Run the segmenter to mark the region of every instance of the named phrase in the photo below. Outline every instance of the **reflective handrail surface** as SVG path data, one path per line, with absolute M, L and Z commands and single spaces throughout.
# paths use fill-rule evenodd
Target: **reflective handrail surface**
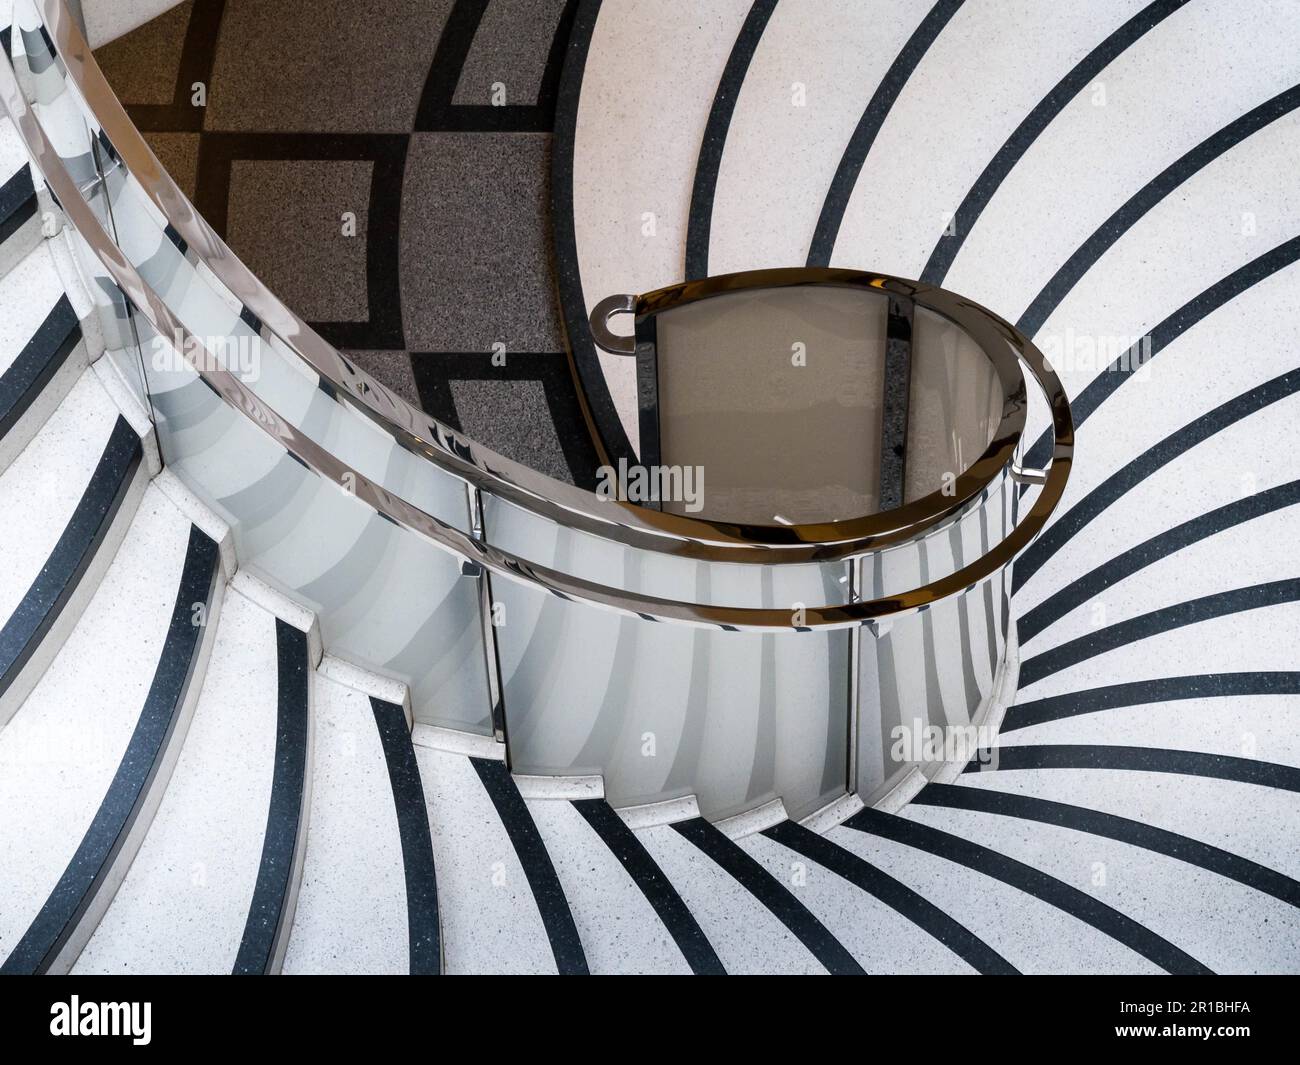
M 939 518 L 933 503 L 921 507 L 923 501 L 880 514 L 842 521 L 801 525 L 740 525 L 655 511 L 617 500 L 608 500 L 545 475 L 488 450 L 418 410 L 351 363 L 267 289 L 200 216 L 150 150 L 109 85 L 63 0 L 39 0 L 55 47 L 86 104 L 111 141 L 113 149 L 157 209 L 214 276 L 298 357 L 337 390 L 338 394 L 393 436 L 401 446 L 420 454 L 476 486 L 563 524 L 631 545 L 716 561 L 763 562 L 837 559 L 905 540 Z M 1033 347 L 1006 322 L 972 302 L 918 283 L 882 275 L 856 274 L 873 287 L 914 297 L 925 307 L 931 297 L 942 303 L 932 308 L 975 333 L 987 324 L 1014 345 Z M 820 282 L 853 276 L 857 272 L 826 270 Z M 1042 381 L 1055 415 L 1053 382 Z M 640 298 L 646 301 L 686 286 L 674 286 Z M 953 510 L 969 496 L 961 492 L 944 509 Z M 1066 446 L 1057 423 L 1057 456 Z M 727 285 L 717 277 L 701 284 Z
M 791 562 L 845 558 L 916 535 L 916 503 L 865 519 L 804 526 L 738 526 L 668 514 L 598 497 L 523 467 L 474 444 L 410 406 L 349 363 L 263 286 L 196 212 L 158 162 L 108 86 L 63 0 L 40 0 L 56 51 L 123 165 L 197 257 L 295 355 L 408 450 L 424 456 L 466 482 L 559 523 L 621 543 L 716 561 Z M 796 625 L 787 609 L 721 606 L 652 597 L 588 581 L 527 560 L 465 534 L 391 492 L 347 464 L 292 425 L 213 358 L 140 275 L 95 216 L 25 98 L 7 56 L 0 66 L 0 97 L 65 214 L 117 284 L 160 336 L 184 338 L 180 353 L 214 393 L 272 437 L 304 465 L 349 492 L 395 524 L 414 532 L 461 560 L 560 596 L 652 620 L 759 631 L 846 628 L 918 609 L 970 587 L 1000 571 L 1039 533 L 1062 495 L 1072 456 L 1073 434 L 1068 402 L 1059 380 L 1037 348 L 1002 319 L 968 301 L 900 279 L 837 270 L 835 279 L 940 301 L 935 309 L 965 326 L 974 314 L 978 332 L 993 333 L 1008 344 L 1044 391 L 1057 441 L 1046 481 L 1028 513 L 1010 535 L 974 563 L 923 587 L 883 599 L 802 608 Z M 1023 428 L 1023 408 L 1013 438 L 994 438 L 996 457 L 980 475 L 985 485 L 1010 465 Z M 976 485 L 942 515 L 924 514 L 923 530 L 969 506 L 980 486 Z

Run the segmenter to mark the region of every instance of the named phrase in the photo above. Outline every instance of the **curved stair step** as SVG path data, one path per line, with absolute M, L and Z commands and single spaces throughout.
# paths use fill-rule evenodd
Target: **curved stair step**
M 443 940 L 444 971 L 450 974 L 477 973 L 556 973 L 559 969 L 542 907 L 555 908 L 554 898 L 537 899 L 530 867 L 537 852 L 517 853 L 518 811 L 532 824 L 523 800 L 518 797 L 509 822 L 503 817 L 483 776 L 498 790 L 514 787 L 503 762 L 485 756 L 497 746 L 490 740 L 465 740 L 461 748 L 447 749 L 441 740 L 457 741 L 455 736 L 419 727 L 414 732 L 415 752 L 425 795 L 438 882 L 438 902 Z
M 27 341 L 0 372 L 0 472 L 5 469 L 30 441 L 70 390 L 87 364 L 80 324 L 67 296 L 60 296 Z M 0 290 L 0 306 L 10 307 L 5 294 Z M 0 351 L 8 346 L 0 341 Z
M 1238 780 L 1191 773 L 1165 773 L 1155 768 L 1019 768 L 963 774 L 960 786 L 989 789 L 1123 817 L 1232 853 L 1295 880 L 1300 880 L 1300 848 L 1293 833 L 1278 830 L 1278 826 L 1292 824 L 1300 814 L 1300 793 Z M 1161 757 L 1158 748 L 1151 758 Z
M 276 618 L 277 704 L 274 766 L 259 869 L 232 973 L 254 975 L 280 972 L 293 922 L 304 857 L 310 802 L 311 733 L 310 690 L 311 664 L 307 634 Z
M 572 801 L 544 798 L 526 802 L 568 899 L 592 974 L 690 973 L 693 969 L 665 919 L 656 910 L 652 893 L 645 890 L 649 881 L 659 880 L 661 889 L 671 886 L 615 812 L 600 799 Z M 712 953 L 689 912 L 678 898 L 679 915 L 695 927 L 686 933 Z M 713 954 L 711 969 L 720 972 L 722 968 Z M 607 836 L 622 825 L 620 837 Z
M 233 968 L 242 942 L 259 874 L 276 760 L 279 672 L 276 618 L 240 593 L 227 588 L 211 658 L 187 737 L 152 826 L 114 901 L 76 964 L 76 973 L 228 973 Z
M 217 544 L 186 521 L 158 491 L 150 489 L 116 559 L 62 650 L 0 738 L 0 832 L 8 860 L 0 873 L 6 905 L 0 917 L 0 948 L 5 972 L 67 972 L 110 902 L 150 823 L 183 740 L 211 645 L 210 624 L 219 608 L 220 588 Z
M 369 697 L 317 671 L 314 677 L 315 736 L 311 811 L 302 884 L 284 968 L 285 973 L 438 973 L 441 967 L 434 862 L 421 779 L 403 707 Z
M 42 238 L 39 203 L 27 155 L 14 127 L 7 117 L 0 117 L 0 278 L 6 274 L 38 245 Z
M 636 828 L 635 835 L 683 899 L 729 974 L 819 974 L 827 971 L 812 949 L 770 908 L 765 899 L 783 901 L 787 912 L 803 911 L 801 932 L 821 924 L 772 876 L 729 839 L 697 817 L 690 821 Z M 689 826 L 687 831 L 721 853 L 725 852 L 742 876 L 738 877 L 677 828 L 683 824 Z M 836 958 L 855 964 L 841 946 Z
M 1017 970 L 997 948 L 975 934 L 946 907 L 938 905 L 927 885 L 907 884 L 896 872 L 870 861 L 846 847 L 795 822 L 786 821 L 737 842 L 795 894 L 843 942 L 868 972 L 875 974 L 921 970 L 933 973 L 1009 973 Z
M 1282 973 L 1294 971 L 1294 944 L 1300 934 L 1300 909 L 1205 869 L 1147 849 L 1062 826 L 981 811 L 918 805 L 907 810 L 908 819 L 975 841 L 1058 878 L 1123 913 L 1148 930 L 1170 942 L 1215 972 L 1241 971 Z M 1243 955 L 1242 940 L 1254 940 L 1251 950 Z
M 0 727 L 13 715 L 54 658 L 98 586 L 132 520 L 147 483 L 141 439 L 113 407 L 94 376 L 86 372 L 38 436 L 0 480 L 0 510 L 21 534 L 6 538 L 5 565 L 0 573 L 0 716 Z

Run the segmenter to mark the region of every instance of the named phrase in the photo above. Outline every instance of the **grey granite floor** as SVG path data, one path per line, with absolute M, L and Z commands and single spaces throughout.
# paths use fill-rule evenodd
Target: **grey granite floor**
M 497 451 L 562 479 L 591 483 L 597 461 L 571 376 L 555 294 L 548 188 L 555 91 L 574 6 L 564 0 L 392 0 L 383 4 L 322 0 L 188 0 L 98 52 L 97 57 L 129 112 L 173 177 L 251 270 L 330 341 L 397 393 Z M 194 106 L 194 84 L 204 85 L 205 106 Z M 489 355 L 504 344 L 505 366 Z

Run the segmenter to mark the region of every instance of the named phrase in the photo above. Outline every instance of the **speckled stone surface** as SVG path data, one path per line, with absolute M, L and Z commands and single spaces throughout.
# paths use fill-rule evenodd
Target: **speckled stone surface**
M 1119 628 L 1130 621 L 1093 629 L 1074 646 L 1058 645 L 1037 656 L 1022 658 L 1022 676 L 1030 664 L 1039 672 L 1051 672 L 1022 686 L 1019 701 L 1055 696 L 1115 683 L 1163 677 L 1252 670 L 1286 670 L 1295 666 L 1295 648 L 1300 640 L 1300 614 L 1292 600 L 1261 605 L 1266 589 L 1246 585 L 1232 612 L 1172 628 L 1130 620 L 1136 629 Z M 1293 600 L 1300 587 L 1281 588 Z
M 185 0 L 168 11 L 148 21 L 137 30 L 97 49 L 96 59 L 120 100 L 128 104 L 166 104 L 171 102 L 181 63 L 181 54 L 194 0 Z
M 918 277 L 948 220 L 977 176 L 1019 122 L 1083 56 L 1144 5 L 1140 0 L 1102 0 L 1085 8 L 1060 5 L 1044 8 L 1027 0 L 1001 6 L 963 5 L 932 45 L 894 103 L 874 143 L 847 204 L 831 264 L 878 270 L 906 277 Z M 961 122 L 941 121 L 944 114 L 961 115 Z
M 206 659 L 206 625 L 195 624 L 196 614 L 214 615 L 218 607 L 219 550 L 216 542 L 192 524 L 189 529 L 186 554 L 165 636 L 149 689 L 138 711 L 137 720 L 115 772 L 73 856 L 37 916 L 5 962 L 5 971 L 35 973 L 53 965 L 65 948 L 70 930 L 97 898 L 126 868 L 138 845 L 129 837 L 132 828 L 151 816 L 188 723 L 191 688 Z
M 569 902 L 592 974 L 665 973 L 686 973 L 690 970 L 671 936 L 638 887 L 571 802 L 561 799 L 537 799 L 528 801 L 528 807 L 551 856 Z
M 400 275 L 407 347 L 414 351 L 488 351 L 499 341 L 509 350 L 528 352 L 563 350 L 555 309 L 548 248 L 545 197 L 549 138 L 536 134 L 429 134 L 414 134 L 409 147 L 404 185 Z
M 1153 772 L 1063 768 L 988 772 L 963 775 L 960 784 L 1029 795 L 1131 818 L 1240 855 L 1292 878 L 1300 877 L 1300 849 L 1294 833 L 1278 829 L 1300 818 L 1300 797 L 1294 792 L 1231 780 Z
M 274 619 L 240 594 L 228 591 L 223 604 L 212 656 L 186 740 L 159 809 L 126 878 L 78 962 L 75 972 L 228 973 L 234 964 L 257 877 L 270 796 L 276 728 L 276 652 Z
M 1172 343 L 1149 363 L 1147 380 L 1133 379 L 1116 392 L 1087 423 L 1116 446 L 1080 448 L 1062 506 L 1070 508 L 1133 460 L 1217 406 L 1290 370 L 1296 363 L 1291 353 L 1299 340 L 1297 282 L 1300 272 L 1294 265 L 1266 279 Z M 1154 473 L 1096 516 L 1047 567 L 1026 583 L 1017 598 L 1025 611 L 1114 555 L 1149 538 L 1153 533 L 1292 478 L 1291 466 L 1275 442 L 1295 416 L 1295 399 L 1282 400 L 1215 434 Z M 1278 130 L 1264 130 L 1234 151 L 1244 166 L 1264 161 L 1253 150 L 1267 146 L 1300 151 L 1300 121 L 1281 120 Z M 1207 285 L 1216 271 L 1170 260 L 1170 266 L 1148 284 L 1181 289 L 1160 295 L 1159 302 L 1171 308 L 1195 283 L 1196 273 Z M 1173 205 L 1166 218 L 1174 233 L 1146 232 L 1173 253 L 1191 246 L 1192 234 L 1182 229 L 1186 223 L 1214 224 L 1207 215 L 1175 221 Z M 1218 368 L 1225 345 L 1235 344 L 1247 329 L 1253 337 L 1251 358 L 1235 365 L 1231 375 Z M 1114 300 L 1089 283 L 1100 330 L 1110 330 L 1120 323 L 1105 306 Z M 1137 270 L 1141 248 L 1126 239 L 1114 252 L 1114 265 L 1127 273 Z M 1152 394 L 1162 388 L 1178 391 L 1178 403 L 1151 403 Z M 1205 187 L 1203 195 L 1219 197 L 1228 193 L 1226 181 L 1217 194 Z M 1291 222 L 1300 226 L 1300 206 L 1289 211 Z M 1228 253 L 1238 260 L 1250 251 L 1237 246 Z M 1070 374 L 1083 388 L 1085 373 Z M 1231 259 L 1220 266 L 1229 271 L 1236 265 Z
M 420 404 L 420 397 L 413 372 L 410 357 L 406 351 L 361 351 L 349 350 L 342 353 L 366 372 L 418 408 Z
M 1293 878 L 1300 876 L 1297 824 L 1295 695 L 1239 695 L 1119 706 L 1014 730 L 1001 738 L 1007 767 L 1039 747 L 1084 746 L 1095 768 L 1011 769 L 965 776 L 952 788 L 1063 802 L 1187 837 L 1172 855 L 1030 818 L 912 803 L 900 815 L 907 824 L 941 829 L 1053 877 L 1216 970 L 1296 970 L 1294 907 L 1204 866 L 1199 841 Z M 1284 5 L 1250 3 L 1184 6 L 1137 40 L 1059 110 L 992 194 L 948 271 L 945 284 L 1014 320 L 1077 248 L 1149 180 L 1234 119 L 1300 80 L 1299 26 Z M 917 276 L 926 266 L 947 218 L 1011 134 L 1071 67 L 1143 6 L 1142 0 L 1101 0 L 1085 7 L 1015 1 L 998 9 L 964 4 L 899 89 L 845 207 L 833 262 Z M 588 304 L 613 291 L 639 291 L 680 279 L 696 159 L 721 69 L 751 5 L 743 0 L 697 7 L 673 20 L 656 0 L 606 0 L 594 34 L 579 110 L 575 190 L 580 278 Z M 809 17 L 778 4 L 741 87 L 722 152 L 712 219 L 712 269 L 797 264 L 849 131 L 924 9 L 897 3 L 873 23 L 842 25 L 858 5 L 831 5 Z M 400 352 L 433 351 L 448 359 L 504 341 L 509 349 L 557 351 L 546 307 L 545 214 L 535 209 L 545 167 L 544 134 L 417 134 L 405 185 L 403 288 L 413 293 Z M 1152 199 L 1140 216 L 1102 233 L 1111 243 L 1034 323 L 1041 342 L 1139 337 L 1225 277 L 1300 232 L 1300 191 L 1293 179 L 1300 115 L 1272 120 Z M 1146 380 L 1127 380 L 1082 424 L 1064 509 L 1210 409 L 1296 366 L 1296 267 L 1259 281 L 1163 347 Z M 462 756 L 420 749 L 451 971 L 552 971 L 555 957 L 532 885 L 480 777 Z M 393 50 L 392 99 L 374 100 L 341 84 L 375 55 L 314 25 L 287 63 L 284 40 L 242 50 L 264 25 L 234 2 L 210 116 L 244 130 L 409 129 L 437 32 Z M 1013 607 L 1022 616 L 1117 556 L 1174 526 L 1287 481 L 1295 400 L 1283 400 L 1204 441 L 1115 501 L 1026 583 Z M 1153 962 L 1037 895 L 906 843 L 836 827 L 829 837 L 912 887 L 1024 971 L 1148 971 Z M 1292 507 L 1219 532 L 1087 593 L 1024 644 L 1025 662 L 1160 606 L 1286 576 Z M 1020 703 L 1143 679 L 1249 670 L 1295 671 L 1296 604 L 1282 603 L 1112 645 L 1052 671 L 1028 668 Z M 730 970 L 817 971 L 813 956 L 755 897 L 669 826 L 637 831 Z M 848 882 L 808 864 L 806 883 L 793 884 L 795 854 L 762 836 L 739 842 L 870 969 L 963 969 L 950 951 Z M 621 931 L 622 916 L 639 910 L 622 871 L 555 806 L 533 813 L 594 968 L 634 963 L 645 941 Z M 543 401 L 535 384 L 445 373 L 431 390 L 415 371 L 416 394 L 444 398 L 473 437 L 551 442 L 536 416 Z M 496 63 L 526 38 L 512 3 L 492 3 L 463 75 L 463 93 L 481 96 Z M 1276 786 L 1169 771 L 1170 750 L 1246 760 Z M 1056 366 L 1072 398 L 1109 371 L 1068 357 Z M 276 67 L 265 99 L 251 100 L 242 63 L 256 57 Z M 609 361 L 611 389 L 630 415 L 628 365 Z M 794 82 L 804 85 L 806 107 L 793 105 Z
M 9 860 L 0 865 L 0 888 L 8 901 L 0 915 L 0 953 L 9 954 L 58 882 L 100 807 L 130 739 L 153 679 L 174 606 L 191 525 L 160 492 L 148 489 L 122 546 L 77 626 L 29 697 L 0 736 L 0 831 Z
M 565 6 L 565 0 L 493 0 L 487 8 L 475 34 L 453 96 L 455 105 L 493 105 L 494 84 L 504 85 L 506 105 L 533 104 L 536 100 L 557 25 Z
M 745 837 L 737 844 L 759 862 L 837 935 L 869 974 L 920 970 L 938 973 L 969 973 L 970 966 L 910 921 L 836 873 L 760 834 Z
M 151 132 L 144 135 L 146 141 L 153 152 L 184 194 L 192 199 L 195 195 L 200 138 L 198 134 L 171 132 Z
M 1053 613 L 1077 602 L 1077 606 L 1049 630 L 1053 645 L 1085 637 L 1102 627 L 1130 620 L 1152 611 L 1169 608 L 1187 600 L 1224 593 L 1241 587 L 1266 583 L 1277 579 L 1277 546 L 1289 539 L 1295 527 L 1294 499 L 1291 490 L 1274 496 L 1283 507 L 1263 514 L 1245 511 L 1237 524 L 1212 533 L 1213 525 L 1204 521 L 1204 538 L 1181 547 L 1176 539 L 1165 544 L 1163 557 L 1158 557 L 1159 544 L 1128 556 L 1128 566 L 1150 559 L 1147 565 L 1124 577 L 1119 571 L 1107 582 L 1103 573 L 1094 584 L 1090 571 L 1083 586 L 1067 585 L 1062 594 L 1067 597 L 1060 605 L 1044 604 Z M 1024 653 L 1033 655 L 1050 644 L 1044 633 Z M 1270 462 L 1281 481 L 1286 475 L 1280 455 Z M 1277 410 L 1280 417 L 1300 412 L 1300 404 L 1290 403 L 1290 411 Z M 1231 568 L 1220 565 L 1225 554 L 1235 560 Z M 1261 416 L 1260 425 L 1268 425 L 1269 419 Z M 1201 468 L 1212 480 L 1213 472 Z M 1272 490 L 1260 484 L 1260 492 Z M 1214 508 L 1202 503 L 1207 512 Z M 1096 612 L 1104 608 L 1104 618 Z
M 1043 282 L 1130 195 L 1186 151 L 1300 78 L 1300 61 L 1295 48 L 1296 12 L 1271 3 L 1250 0 L 1237 5 L 1189 5 L 1168 17 L 1107 66 L 1098 82 L 1105 90 L 1099 97 L 1095 84 L 1083 92 L 1043 131 L 985 208 L 949 272 L 946 284 L 974 299 L 1004 308 L 1000 313 L 1012 319 Z M 1241 228 L 1241 215 L 1262 195 L 1292 197 L 1292 192 L 1260 176 L 1232 188 L 1232 209 L 1223 213 Z M 1036 218 L 1051 226 L 1048 239 L 1034 239 Z M 995 280 L 984 266 L 995 258 L 1003 264 Z M 1107 162 L 1101 173 L 1082 162 L 1103 157 Z M 1178 194 L 1170 206 L 1185 211 L 1189 199 Z M 1272 246 L 1261 235 L 1257 250 Z M 1057 174 L 1056 181 L 1043 181 L 1043 174 Z M 1195 63 L 1178 60 L 1195 55 Z
M 8 274 L 27 256 L 36 238 L 30 231 L 38 227 L 34 221 L 37 211 L 35 181 L 26 149 L 15 128 L 7 118 L 0 118 L 0 247 L 0 273 Z M 25 239 L 18 235 L 27 230 L 30 235 Z
M 761 902 L 669 825 L 637 830 L 637 835 L 686 902 L 729 974 L 759 973 L 788 974 L 825 972 L 810 952 Z
M 1001 749 L 1026 744 L 1117 745 L 1153 748 L 1172 747 L 1231 757 L 1255 756 L 1278 765 L 1300 768 L 1300 735 L 1293 727 L 1300 696 L 1280 693 L 1276 694 L 1191 698 L 1166 701 L 1155 699 L 1128 706 L 1073 715 L 1004 732 L 997 740 Z
M 416 752 L 427 803 L 438 879 L 445 971 L 449 973 L 554 973 L 556 967 L 551 947 L 527 878 L 505 828 L 468 758 L 417 745 Z
M 19 422 L 29 415 L 32 432 L 39 428 L 35 421 L 41 409 L 49 411 L 68 393 L 83 365 L 80 356 L 84 351 L 82 328 L 75 309 L 67 298 L 60 297 L 27 341 L 0 374 L 0 434 L 10 459 L 20 448 L 19 435 L 9 436 Z M 29 440 L 24 435 L 22 445 Z
M 402 705 L 371 695 L 369 703 L 385 756 L 398 827 L 405 885 L 409 971 L 413 975 L 439 974 L 442 969 L 442 937 L 437 895 L 437 879 L 423 785 L 406 710 Z
M 271 8 L 237 2 L 197 10 L 186 31 L 184 64 L 168 97 L 160 70 L 145 93 L 109 54 L 109 72 L 119 71 L 128 110 L 167 169 L 229 244 L 280 297 L 340 349 L 365 353 L 357 360 L 404 399 L 455 425 L 458 420 L 450 386 L 464 382 L 466 395 L 482 392 L 479 381 L 509 382 L 513 399 L 495 414 L 467 397 L 466 409 L 508 456 L 570 481 L 591 483 L 597 460 L 566 361 L 537 367 L 537 374 L 463 372 L 454 356 L 505 344 L 508 353 L 558 355 L 565 349 L 553 292 L 547 194 L 554 87 L 564 52 L 562 2 L 534 0 L 467 6 L 448 23 L 451 0 L 413 0 L 383 15 L 297 0 L 281 0 Z M 176 34 L 179 13 L 140 29 L 111 48 L 132 55 Z M 509 67 L 507 107 L 460 98 L 489 90 L 502 63 Z M 206 109 L 190 105 L 190 82 L 202 80 L 209 89 Z M 345 37 L 367 43 L 355 48 L 327 29 L 331 19 L 354 27 Z M 357 215 L 357 236 L 342 236 L 343 211 Z M 384 90 L 368 89 L 377 63 L 382 65 Z M 517 441 L 509 435 L 518 425 L 531 429 Z
M 301 3 L 264 4 L 256 0 L 227 0 L 213 75 L 214 87 L 206 119 L 207 128 L 227 130 L 304 130 L 408 133 L 413 127 L 418 101 L 451 0 L 393 0 L 382 5 L 353 3 L 349 0 L 313 0 L 309 10 Z
M 1045 902 L 1029 897 L 1018 889 L 924 851 L 843 827 L 828 832 L 826 837 L 907 885 L 957 920 L 1022 973 L 1112 972 L 1151 973 L 1160 971 L 1150 962 L 1093 928 Z M 919 968 L 907 963 L 903 971 Z M 929 965 L 921 965 L 922 971 L 932 971 Z
M 90 480 L 116 422 L 118 413 L 97 379 L 85 373 L 29 445 L 0 477 L 0 510 L 14 529 L 24 529 L 24 535 L 7 537 L 3 565 L 0 569 L 0 616 L 7 621 L 44 565 L 64 530 Z
M 111 552 L 104 540 L 112 540 L 112 528 L 122 529 L 131 516 L 132 486 L 140 480 L 143 452 L 140 438 L 125 418 L 119 417 L 67 523 L 28 589 L 0 631 L 0 671 L 7 689 L 36 653 L 66 610 L 70 620 L 75 618 L 70 601 L 76 595 L 86 574 L 101 552 Z M 160 706 L 155 717 L 171 718 L 171 710 Z M 191 654 L 178 646 L 173 654 L 189 659 Z
M 0 375 L 4 372 L 36 333 L 47 316 L 63 295 L 63 286 L 48 248 L 41 243 L 0 279 L 0 306 L 5 310 L 0 322 Z
M 251 271 L 308 320 L 365 321 L 369 312 L 366 261 L 366 245 L 372 163 L 364 161 L 297 161 L 237 160 L 233 163 L 228 211 L 229 238 Z M 354 228 L 344 221 L 346 212 L 355 216 Z
M 284 971 L 288 973 L 405 973 L 408 969 L 406 898 L 398 824 L 383 751 L 368 697 L 318 674 L 313 677 L 315 726 L 311 807 L 305 864 Z
M 276 736 L 272 783 L 257 877 L 232 973 L 236 975 L 266 975 L 275 973 L 296 906 L 296 895 L 304 853 L 310 783 L 313 724 L 310 703 L 311 672 L 306 635 L 279 618 L 275 619 L 277 690 Z
M 1145 849 L 1036 822 L 1020 822 L 988 813 L 912 806 L 905 816 L 979 842 L 993 843 L 1000 852 L 1030 864 L 1103 901 L 1173 943 L 1216 972 L 1294 972 L 1300 920 L 1295 907 L 1216 874 Z M 1103 959 L 1068 958 L 1071 949 L 1084 949 L 1084 936 L 1055 940 L 1031 935 L 1025 909 L 1020 910 L 1025 946 L 1044 958 L 1051 942 L 1058 942 L 1060 950 L 1053 952 L 1070 971 L 1129 972 L 1117 957 L 1110 966 Z M 1180 885 L 1175 898 L 1170 898 L 1170 884 Z
M 858 0 L 825 0 L 814 5 L 778 3 L 754 54 L 736 100 L 718 170 L 709 245 L 709 273 L 804 265 L 823 201 L 845 146 L 882 76 L 928 8 L 902 0 L 873 4 L 867 17 Z
M 542 385 L 536 381 L 465 380 L 451 382 L 451 389 L 462 429 L 472 438 L 495 450 L 521 459 L 533 468 L 561 479 L 567 479 L 568 473 L 554 424 L 546 414 L 545 396 Z M 546 355 L 539 358 L 562 359 L 562 355 Z
M 727 0 L 691 7 L 688 17 L 670 0 L 618 0 L 603 5 L 590 44 L 578 109 L 574 151 L 573 206 L 578 263 L 587 311 L 608 294 L 643 292 L 682 280 L 687 220 L 695 164 L 714 93 L 730 49 L 751 5 L 747 0 Z M 633 445 L 639 439 L 633 360 L 600 354 L 600 360 L 616 407 Z
M 6 115 L 0 122 L 0 172 L 7 178 L 19 168 L 27 163 L 28 158 L 25 147 L 15 128 Z M 0 5 L 0 18 L 4 15 L 5 8 Z

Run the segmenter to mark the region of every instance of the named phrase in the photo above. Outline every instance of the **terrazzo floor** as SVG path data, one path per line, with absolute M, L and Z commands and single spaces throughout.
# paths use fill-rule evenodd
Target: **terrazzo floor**
M 156 154 L 207 219 L 260 279 L 329 341 L 405 399 L 491 448 L 560 479 L 592 485 L 597 461 L 570 371 L 555 293 L 548 204 L 556 89 L 575 4 L 564 0 L 411 0 L 359 4 L 337 0 L 189 0 L 97 51 L 97 60 Z

